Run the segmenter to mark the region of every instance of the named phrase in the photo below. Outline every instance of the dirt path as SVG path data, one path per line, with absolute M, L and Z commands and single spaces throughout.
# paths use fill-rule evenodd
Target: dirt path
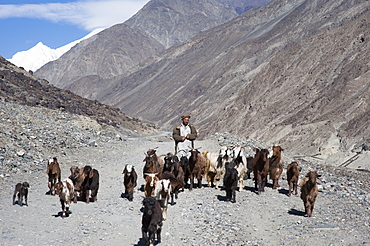
M 180 193 L 177 204 L 168 208 L 168 218 L 164 223 L 162 233 L 162 245 L 313 245 L 370 245 L 370 210 L 366 202 L 370 202 L 368 190 L 363 190 L 357 182 L 328 174 L 322 172 L 323 178 L 332 189 L 325 189 L 319 194 L 312 218 L 303 217 L 303 203 L 298 196 L 287 197 L 287 180 L 279 180 L 282 186 L 280 190 L 273 190 L 269 186 L 265 193 L 259 196 L 254 193 L 252 180 L 245 180 L 245 189 L 236 195 L 237 202 L 233 204 L 224 201 L 225 191 L 205 187 L 205 179 L 203 188 Z M 100 171 L 100 186 L 97 202 L 88 204 L 81 202 L 71 205 L 72 214 L 64 219 L 58 216 L 61 210 L 58 197 L 47 195 L 47 176 L 44 172 L 22 173 L 13 176 L 0 178 L 0 228 L 1 234 L 0 245 L 144 245 L 141 239 L 141 205 L 143 192 L 136 190 L 133 203 L 121 197 L 123 191 L 122 170 L 125 164 L 134 164 L 139 177 L 138 188 L 143 184 L 142 171 L 144 152 L 150 148 L 158 147 L 157 154 L 164 154 L 173 150 L 173 142 L 160 140 L 153 138 L 137 138 L 124 141 L 113 141 L 100 146 L 76 150 L 65 156 L 58 157 L 61 164 L 63 179 L 69 176 L 69 168 L 73 165 L 90 165 Z M 29 207 L 12 205 L 11 200 L 15 184 L 21 181 L 28 181 L 31 186 L 29 197 Z M 217 151 L 219 147 L 215 141 L 197 141 L 197 146 L 202 146 L 202 150 Z M 311 167 L 303 165 L 303 172 L 307 172 Z

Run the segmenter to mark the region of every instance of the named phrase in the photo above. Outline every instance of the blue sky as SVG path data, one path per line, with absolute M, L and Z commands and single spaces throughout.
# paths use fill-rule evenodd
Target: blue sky
M 44 0 L 0 0 L 0 31 L 1 35 L 0 42 L 0 55 L 7 59 L 11 58 L 16 52 L 30 49 L 40 41 L 51 48 L 55 49 L 83 37 L 95 29 L 100 28 L 106 28 L 118 23 L 122 23 L 133 15 L 146 4 L 150 0 Z

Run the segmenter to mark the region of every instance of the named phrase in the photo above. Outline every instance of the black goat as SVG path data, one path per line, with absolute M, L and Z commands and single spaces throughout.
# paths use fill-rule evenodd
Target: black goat
M 156 199 L 155 197 L 148 197 L 144 198 L 143 203 L 144 209 L 142 219 L 142 228 L 141 226 L 142 233 L 142 237 L 146 245 L 152 245 L 154 244 L 155 236 L 157 237 L 157 242 L 158 244 L 161 240 L 161 231 L 163 223 L 163 219 L 162 210 L 160 204 Z
M 90 199 L 89 198 L 89 191 L 91 191 L 91 195 L 93 202 L 97 201 L 97 197 L 99 186 L 99 173 L 96 169 L 92 169 L 92 167 L 90 166 L 85 166 L 84 169 L 85 178 L 82 184 L 81 189 L 81 196 L 84 200 L 85 198 L 86 203 L 89 203 Z
M 232 162 L 226 162 L 225 167 L 226 171 L 223 179 L 224 183 L 224 188 L 226 192 L 226 200 L 231 202 L 234 203 L 236 202 L 236 190 L 238 186 L 238 173 L 234 166 L 236 164 Z

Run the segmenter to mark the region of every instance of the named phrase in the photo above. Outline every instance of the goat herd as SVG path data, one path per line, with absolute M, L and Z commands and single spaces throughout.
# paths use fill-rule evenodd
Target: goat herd
M 76 204 L 78 196 L 88 204 L 91 196 L 92 201 L 96 201 L 99 187 L 99 172 L 90 166 L 86 166 L 82 168 L 75 166 L 70 167 L 71 175 L 66 179 L 61 182 L 61 170 L 56 157 L 52 159 L 48 160 L 46 171 L 48 175 L 48 184 L 49 190 L 47 194 L 59 196 L 62 208 L 62 218 L 66 217 L 70 214 L 69 207 L 72 201 Z M 27 200 L 29 184 L 26 182 L 16 184 L 13 199 L 13 205 L 18 204 L 22 206 L 23 204 L 28 206 Z M 18 201 L 15 201 L 16 196 L 18 196 Z M 23 198 L 25 199 L 25 203 L 23 203 Z
M 191 191 L 195 185 L 195 178 L 198 189 L 202 187 L 202 180 L 205 176 L 209 186 L 218 188 L 220 179 L 223 179 L 223 188 L 226 192 L 226 200 L 236 203 L 236 189 L 240 190 L 244 189 L 244 178 L 251 178 L 250 175 L 253 171 L 256 193 L 260 194 L 265 191 L 268 175 L 273 181 L 273 189 L 280 187 L 278 182 L 284 167 L 284 161 L 282 157 L 282 152 L 284 149 L 279 146 L 273 146 L 273 152 L 270 158 L 268 149 L 257 149 L 254 157 L 246 157 L 242 147 L 230 147 L 222 146 L 218 152 L 211 152 L 207 151 L 200 153 L 198 149 L 191 149 L 189 158 L 185 157 L 179 158 L 171 153 L 158 156 L 155 149 L 149 149 L 144 160 L 145 164 L 143 168 L 143 176 L 145 180 L 144 189 L 145 197 L 143 201 L 144 209 L 142 219 L 142 237 L 147 245 L 152 245 L 157 236 L 157 242 L 161 242 L 161 228 L 163 224 L 163 220 L 166 220 L 168 203 L 174 205 L 174 196 L 177 200 L 178 193 L 186 188 Z M 303 200 L 307 216 L 311 216 L 314 205 L 318 192 L 316 180 L 319 176 L 316 171 L 310 171 L 302 180 L 300 185 L 301 189 L 301 199 Z M 133 193 L 134 189 L 137 184 L 137 175 L 132 165 L 126 165 L 123 172 L 124 176 L 125 195 L 129 200 L 133 200 Z M 297 162 L 292 162 L 287 167 L 287 178 L 289 186 L 289 191 L 288 195 L 291 196 L 292 192 L 297 195 L 297 188 L 300 173 Z
M 281 146 L 273 146 L 271 158 L 267 149 L 256 149 L 255 157 L 246 157 L 242 147 L 230 147 L 222 146 L 217 153 L 206 151 L 202 153 L 197 149 L 192 149 L 189 157 L 178 157 L 171 153 L 157 156 L 156 148 L 148 150 L 145 155 L 143 173 L 145 183 L 142 187 L 145 195 L 143 200 L 142 231 L 142 237 L 147 245 L 153 245 L 155 237 L 159 243 L 161 239 L 161 230 L 164 220 L 166 220 L 168 204 L 174 205 L 179 193 L 187 187 L 190 191 L 194 188 L 195 180 L 198 188 L 202 188 L 202 179 L 206 178 L 208 186 L 219 188 L 219 181 L 223 178 L 223 188 L 226 192 L 226 200 L 236 203 L 236 190 L 244 189 L 243 179 L 252 177 L 249 176 L 253 171 L 256 194 L 260 194 L 265 191 L 268 176 L 273 182 L 273 190 L 279 187 L 279 180 L 284 168 L 284 163 Z M 70 167 L 71 175 L 61 182 L 61 171 L 56 157 L 48 161 L 47 167 L 49 194 L 58 195 L 62 206 L 62 218 L 66 217 L 70 214 L 69 207 L 72 201 L 76 203 L 78 197 L 87 203 L 91 200 L 96 202 L 99 186 L 99 172 L 90 166 L 81 168 L 74 166 Z M 305 209 L 305 214 L 310 218 L 318 192 L 316 180 L 319 176 L 316 171 L 309 171 L 300 183 L 301 195 Z M 132 165 L 127 164 L 123 171 L 124 195 L 129 201 L 133 200 L 134 189 L 137 185 L 137 173 Z M 297 162 L 292 162 L 287 167 L 286 173 L 289 186 L 289 196 L 293 193 L 297 195 L 297 188 L 300 173 Z M 28 182 L 16 184 L 12 204 L 16 204 L 15 198 L 18 194 L 18 204 L 23 206 L 23 197 L 27 206 Z

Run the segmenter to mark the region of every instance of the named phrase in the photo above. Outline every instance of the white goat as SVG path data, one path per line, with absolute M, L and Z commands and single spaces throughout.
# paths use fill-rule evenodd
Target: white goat
M 168 202 L 170 198 L 170 194 L 172 190 L 171 186 L 170 181 L 169 179 L 160 179 L 156 184 L 154 194 L 155 198 L 159 201 L 162 208 L 163 214 L 163 220 L 166 220 Z
M 246 175 L 247 171 L 247 159 L 245 155 L 244 154 L 243 148 L 239 146 L 237 146 L 233 148 L 233 152 L 232 157 L 236 161 L 236 165 L 235 167 L 238 172 L 238 176 L 239 184 L 238 182 L 239 190 L 240 191 L 242 191 L 244 188 L 244 181 L 243 181 Z
M 69 215 L 70 211 L 69 212 L 69 207 L 74 197 L 74 186 L 72 180 L 69 178 L 68 178 L 64 180 L 60 182 L 59 182 L 55 185 L 56 193 L 59 196 L 62 208 L 62 216 L 63 218 Z

